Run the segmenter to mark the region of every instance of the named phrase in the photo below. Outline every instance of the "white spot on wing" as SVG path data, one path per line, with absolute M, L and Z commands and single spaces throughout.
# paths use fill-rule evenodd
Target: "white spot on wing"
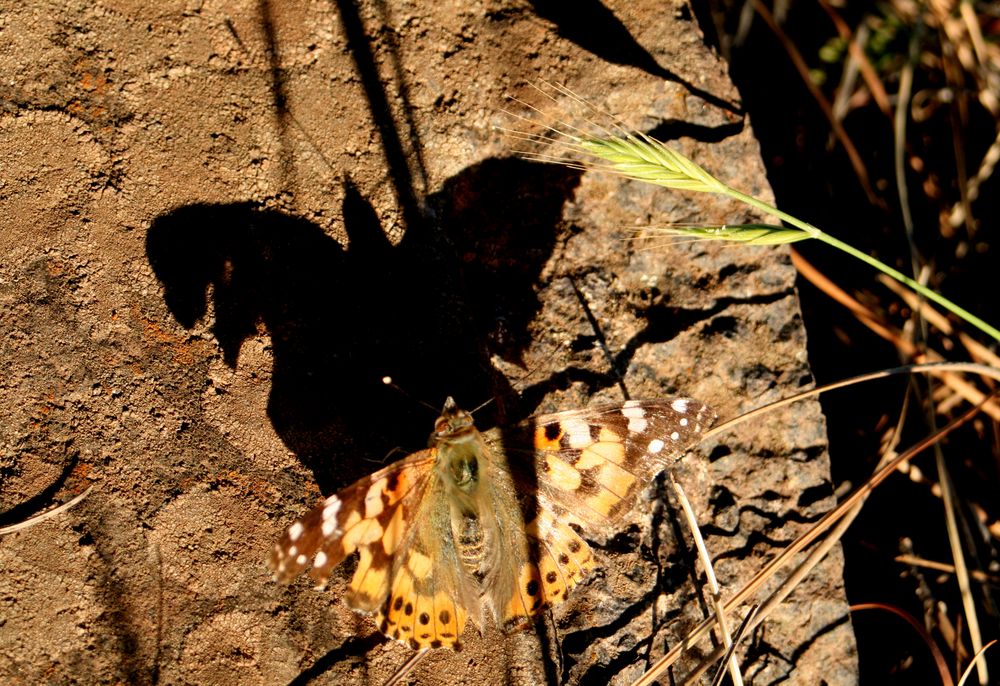
M 288 549 L 287 555 L 293 557 L 297 555 L 298 554 L 298 550 L 297 546 L 293 545 Z
M 665 444 L 662 440 L 658 439 L 653 439 L 649 444 L 647 449 L 649 453 L 656 454 L 660 452 L 663 448 Z
M 340 500 L 337 496 L 330 496 L 326 501 L 323 509 L 324 531 L 326 522 L 330 521 L 335 523 L 336 518 L 338 514 L 342 504 Z
M 679 440 L 680 436 L 681 435 L 677 432 L 675 431 L 670 434 L 670 440 L 675 441 Z
M 297 541 L 301 536 L 304 530 L 304 525 L 300 522 L 295 522 L 288 530 L 288 535 L 291 541 Z
M 686 426 L 690 423 L 687 417 L 681 417 L 679 421 L 680 426 Z
M 319 551 L 314 558 L 314 566 L 318 568 L 324 567 L 328 559 L 327 555 L 323 551 Z
M 304 554 L 300 554 L 296 559 L 296 563 L 301 566 L 305 564 L 307 560 L 307 558 Z
M 589 446 L 593 443 L 590 433 L 590 425 L 582 419 L 574 418 L 563 422 L 562 426 L 567 436 L 569 447 L 577 449 Z
M 334 517 L 334 519 L 327 519 L 322 522 L 321 529 L 324 537 L 329 537 L 333 535 L 337 529 L 336 525 L 336 521 Z
M 639 406 L 626 404 L 623 406 L 622 413 L 628 420 L 628 430 L 633 433 L 640 433 L 645 431 L 648 425 L 644 409 Z
M 688 400 L 683 398 L 679 398 L 674 400 L 671 404 L 672 409 L 680 413 L 685 414 L 688 412 Z

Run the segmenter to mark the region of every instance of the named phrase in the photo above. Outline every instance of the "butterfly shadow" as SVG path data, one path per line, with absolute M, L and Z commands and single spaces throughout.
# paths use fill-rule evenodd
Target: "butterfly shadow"
M 490 362 L 493 355 L 518 364 L 529 339 L 528 326 L 540 307 L 534 286 L 554 247 L 562 209 L 580 179 L 576 171 L 514 159 L 489 159 L 457 174 L 425 202 L 427 219 L 409 228 L 395 245 L 388 240 L 371 204 L 350 181 L 345 182 L 342 212 L 347 248 L 309 220 L 249 203 L 187 205 L 158 217 L 149 228 L 146 243 L 148 260 L 163 287 L 165 304 L 182 327 L 193 328 L 211 312 L 211 328 L 226 364 L 235 369 L 242 344 L 262 330 L 269 335 L 273 362 L 267 414 L 280 440 L 311 470 L 322 492 L 330 492 L 373 470 L 363 458 L 380 460 L 405 440 L 408 448 L 421 447 L 434 416 L 381 382 L 387 375 L 416 395 L 438 403 L 451 394 L 468 404 L 496 397 L 501 409 L 514 393 Z

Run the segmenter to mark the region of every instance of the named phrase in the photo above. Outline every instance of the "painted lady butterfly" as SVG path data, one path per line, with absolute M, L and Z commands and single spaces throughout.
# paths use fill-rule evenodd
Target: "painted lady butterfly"
M 290 526 L 274 548 L 269 563 L 278 581 L 288 582 L 309 565 L 319 588 L 325 587 L 335 566 L 356 550 L 360 558 L 345 600 L 355 610 L 375 614 L 381 632 L 415 649 L 457 647 L 468 618 L 481 628 L 485 608 L 504 630 L 522 626 L 547 606 L 561 603 L 595 564 L 592 552 L 577 530 L 611 533 L 639 490 L 695 442 L 714 421 L 715 412 L 699 401 L 684 398 L 638 401 L 538 416 L 512 428 L 477 432 L 471 416 L 448 398 L 436 423 L 430 448 L 411 455 L 337 492 Z

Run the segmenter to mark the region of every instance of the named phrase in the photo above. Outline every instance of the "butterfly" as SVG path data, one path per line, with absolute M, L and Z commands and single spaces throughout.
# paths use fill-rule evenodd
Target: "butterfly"
M 336 565 L 357 551 L 357 566 L 345 598 L 349 607 L 374 616 L 380 632 L 417 650 L 442 647 L 457 649 L 468 620 L 482 628 L 486 613 L 504 630 L 525 626 L 545 608 L 563 602 L 571 589 L 582 581 L 595 564 L 594 554 L 579 532 L 610 535 L 637 495 L 654 476 L 685 452 L 716 419 L 713 409 L 688 397 L 600 405 L 586 409 L 540 415 L 509 428 L 478 432 L 470 415 L 448 398 L 435 425 L 428 449 L 416 452 L 331 495 L 287 529 L 270 553 L 269 564 L 277 581 L 288 582 L 311 565 L 310 573 L 320 590 L 326 586 Z

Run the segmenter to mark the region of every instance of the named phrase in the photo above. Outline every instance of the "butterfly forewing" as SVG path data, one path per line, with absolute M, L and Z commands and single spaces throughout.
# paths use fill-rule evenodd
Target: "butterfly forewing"
M 422 499 L 433 471 L 435 456 L 433 449 L 416 453 L 346 487 L 329 497 L 288 528 L 271 552 L 269 565 L 278 581 L 287 582 L 311 565 L 311 575 L 320 587 L 325 586 L 334 567 L 355 550 L 367 550 L 368 558 L 359 565 L 359 569 L 370 567 L 375 558 L 382 562 L 392 555 L 404 535 L 408 511 L 413 511 Z
M 539 508 L 570 514 L 583 525 L 604 531 L 632 507 L 635 496 L 656 475 L 685 453 L 713 423 L 716 416 L 713 410 L 701 402 L 687 398 L 668 398 L 663 400 L 628 401 L 622 405 L 602 405 L 584 410 L 542 415 L 536 419 L 534 430 L 534 468 L 537 475 Z
M 601 405 L 583 410 L 541 415 L 508 430 L 493 430 L 483 435 L 495 453 L 504 457 L 513 482 L 519 485 L 520 510 L 517 514 L 524 523 L 526 552 L 510 561 L 510 584 L 497 586 L 493 600 L 504 628 L 523 624 L 544 608 L 564 601 L 569 591 L 596 565 L 591 549 L 574 527 L 607 534 L 613 531 L 615 522 L 632 507 L 636 493 L 656 475 L 693 445 L 716 418 L 714 412 L 701 402 L 680 397 L 653 401 L 630 401 L 622 405 Z

